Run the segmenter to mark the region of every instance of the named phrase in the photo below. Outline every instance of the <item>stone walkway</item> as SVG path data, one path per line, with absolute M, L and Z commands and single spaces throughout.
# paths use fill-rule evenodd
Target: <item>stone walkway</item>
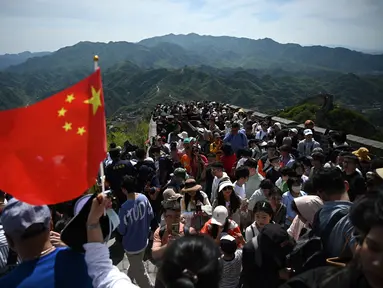
M 121 245 L 113 239 L 108 242 L 108 246 L 110 251 L 111 258 L 113 262 L 113 264 L 117 266 L 120 270 L 122 272 L 127 273 L 127 269 L 129 268 L 129 262 L 127 258 Z M 157 270 L 157 266 L 153 265 L 149 260 L 144 263 L 148 272 L 153 284 L 154 284 L 156 276 Z

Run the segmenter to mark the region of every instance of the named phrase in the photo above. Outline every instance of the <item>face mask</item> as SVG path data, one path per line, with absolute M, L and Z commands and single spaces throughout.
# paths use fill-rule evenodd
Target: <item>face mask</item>
M 301 186 L 292 186 L 292 191 L 296 193 L 299 193 L 301 190 Z

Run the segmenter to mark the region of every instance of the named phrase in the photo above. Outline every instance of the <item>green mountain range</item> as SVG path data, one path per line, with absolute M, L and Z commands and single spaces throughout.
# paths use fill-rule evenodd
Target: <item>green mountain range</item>
M 10 54 L 0 55 L 0 70 L 3 70 L 11 66 L 20 64 L 31 58 L 44 56 L 50 54 L 50 52 L 38 52 L 34 53 L 27 51 L 24 52 L 16 54 Z
M 297 44 L 281 44 L 269 39 L 254 40 L 245 38 L 200 36 L 196 34 L 182 35 L 169 35 L 151 38 L 137 43 L 119 42 L 101 43 L 83 42 L 52 52 L 29 57 L 19 58 L 11 65 L 0 56 L 0 98 L 0 110 L 23 106 L 45 98 L 78 81 L 93 71 L 92 59 L 94 54 L 99 55 L 103 78 L 107 116 L 125 113 L 143 113 L 155 104 L 173 100 L 215 100 L 262 111 L 271 110 L 280 110 L 294 105 L 313 95 L 323 92 L 334 94 L 336 103 L 360 110 L 373 107 L 379 109 L 383 103 L 383 55 L 371 55 L 342 48 L 330 48 L 318 46 L 304 47 Z M 375 119 L 381 119 L 374 113 Z

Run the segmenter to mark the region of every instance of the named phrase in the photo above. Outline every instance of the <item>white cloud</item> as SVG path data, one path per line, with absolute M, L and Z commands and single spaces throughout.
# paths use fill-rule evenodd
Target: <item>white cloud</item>
M 379 0 L 246 0 L 113 0 L 106 1 L 96 0 L 69 0 L 65 1 L 51 0 L 13 0 L 2 2 L 0 12 L 0 53 L 10 52 L 54 50 L 86 40 L 106 42 L 111 41 L 138 41 L 145 38 L 172 33 L 177 34 L 194 32 L 201 34 L 238 36 L 258 39 L 268 37 L 283 43 L 292 42 L 308 45 L 313 44 L 327 45 L 334 44 L 374 50 L 383 50 L 383 34 L 380 30 L 383 26 L 383 1 Z

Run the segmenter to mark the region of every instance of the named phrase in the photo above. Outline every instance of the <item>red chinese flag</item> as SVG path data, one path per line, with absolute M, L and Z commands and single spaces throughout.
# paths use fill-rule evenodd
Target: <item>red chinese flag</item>
M 46 204 L 55 204 L 73 199 L 81 195 L 90 187 L 94 185 L 101 162 L 106 156 L 106 129 L 103 94 L 100 70 L 71 87 L 31 106 L 4 111 L 0 112 L 0 151 L 1 155 L 0 170 L 0 189 L 22 201 L 37 205 Z

